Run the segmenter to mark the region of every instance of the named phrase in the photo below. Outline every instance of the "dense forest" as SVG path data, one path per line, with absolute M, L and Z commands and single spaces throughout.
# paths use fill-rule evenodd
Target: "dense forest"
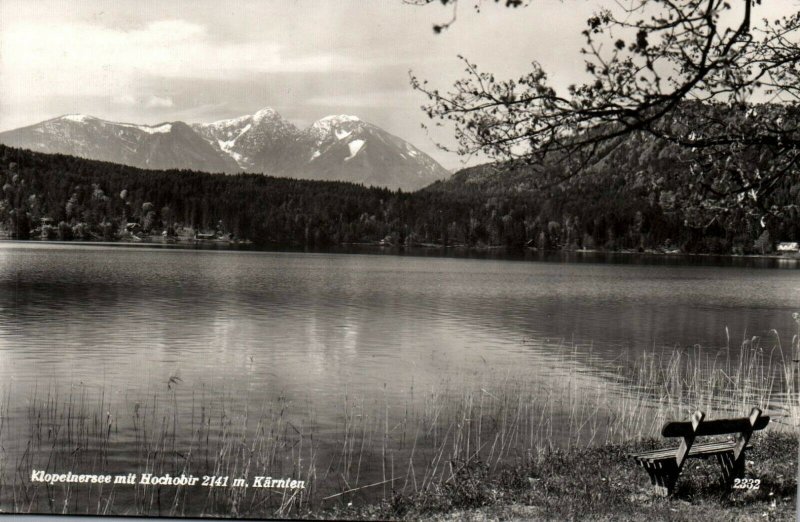
M 671 206 L 670 192 L 654 182 L 654 176 L 669 176 L 677 162 L 664 149 L 633 142 L 593 168 L 595 176 L 584 177 L 580 185 L 539 191 L 531 182 L 531 167 L 487 165 L 463 170 L 449 179 L 412 194 L 346 183 L 299 180 L 251 174 L 229 175 L 184 171 L 153 171 L 62 155 L 43 154 L 0 146 L 0 227 L 7 236 L 20 239 L 115 240 L 135 233 L 170 236 L 186 228 L 266 244 L 324 246 L 333 244 L 382 241 L 395 245 L 429 244 L 554 249 L 681 249 L 688 252 L 732 253 L 767 253 L 780 241 L 800 240 L 797 214 L 769 220 L 764 227 L 750 216 L 732 214 L 702 227 L 691 226 L 685 215 Z M 777 190 L 774 197 L 797 200 L 800 182 Z

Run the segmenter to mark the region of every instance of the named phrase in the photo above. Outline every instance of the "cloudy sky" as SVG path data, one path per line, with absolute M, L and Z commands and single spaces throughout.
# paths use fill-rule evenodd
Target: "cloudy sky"
M 173 120 L 199 122 L 239 116 L 269 106 L 302 128 L 328 114 L 354 114 L 410 141 L 449 168 L 458 168 L 460 158 L 437 149 L 433 141 L 448 142 L 448 134 L 439 129 L 428 134 L 419 127 L 426 117 L 419 109 L 425 97 L 409 88 L 409 69 L 444 90 L 460 76 L 463 66 L 456 57 L 459 53 L 501 77 L 523 74 L 534 59 L 542 63 L 558 87 L 581 79 L 580 33 L 597 3 L 592 0 L 539 0 L 526 9 L 507 9 L 485 0 L 480 15 L 463 1 L 456 22 L 450 30 L 435 36 L 431 25 L 449 20 L 453 9 L 435 3 L 421 8 L 399 0 L 213 0 L 72 0 L 1 0 L 0 15 L 0 130 L 7 130 L 69 113 L 84 113 L 112 120 L 151 124 Z
M 0 12 L 0 130 L 11 129 L 69 113 L 85 113 L 107 119 L 149 124 L 178 119 L 190 122 L 209 121 L 252 113 L 268 105 L 301 127 L 329 114 L 354 114 L 412 142 L 451 169 L 460 165 L 457 156 L 437 150 L 433 140 L 447 141 L 447 134 L 429 136 L 419 126 L 425 118 L 419 108 L 425 98 L 409 88 L 409 69 L 444 89 L 460 76 L 462 65 L 455 56 L 460 53 L 500 74 L 522 74 L 534 57 L 558 74 L 581 69 L 578 35 L 586 17 L 573 14 L 592 12 L 589 2 L 576 2 L 567 9 L 558 0 L 544 1 L 534 8 L 509 10 L 488 1 L 479 15 L 464 3 L 451 30 L 436 36 L 431 25 L 448 20 L 453 11 L 437 4 L 424 7 L 408 5 L 399 0 L 164 1 L 58 1 L 2 0 Z

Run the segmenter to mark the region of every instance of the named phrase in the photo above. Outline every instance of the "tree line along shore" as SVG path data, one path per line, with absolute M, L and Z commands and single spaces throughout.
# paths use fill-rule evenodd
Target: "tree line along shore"
M 800 236 L 800 221 L 789 213 L 763 227 L 746 216 L 731 216 L 702 228 L 692 227 L 680 212 L 669 211 L 669 191 L 652 191 L 647 174 L 640 171 L 632 178 L 616 167 L 617 174 L 608 179 L 614 158 L 596 183 L 586 183 L 580 188 L 554 188 L 546 191 L 533 189 L 527 169 L 515 167 L 498 173 L 495 165 L 465 169 L 449 179 L 412 193 L 347 183 L 290 179 L 251 174 L 230 175 L 185 171 L 147 170 L 68 156 L 37 153 L 0 146 L 0 228 L 5 238 L 87 241 L 215 241 L 324 247 L 333 245 L 363 243 L 388 245 L 559 250 L 589 250 L 761 255 L 774 253 L 781 242 L 796 242 Z M 775 197 L 793 199 L 800 186 L 788 186 Z M 668 165 L 655 163 L 661 173 Z

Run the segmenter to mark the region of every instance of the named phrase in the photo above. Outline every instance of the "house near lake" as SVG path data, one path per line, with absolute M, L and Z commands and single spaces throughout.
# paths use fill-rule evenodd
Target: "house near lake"
M 796 242 L 780 242 L 777 246 L 777 252 L 796 252 L 800 251 L 800 243 Z

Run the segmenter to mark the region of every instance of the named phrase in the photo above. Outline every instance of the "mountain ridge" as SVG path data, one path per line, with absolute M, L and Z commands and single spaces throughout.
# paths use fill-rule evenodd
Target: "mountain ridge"
M 84 114 L 67 114 L 28 126 L 0 133 L 0 143 L 46 153 L 60 153 L 148 169 L 184 169 L 233 174 L 245 172 L 304 179 L 353 182 L 408 191 L 417 190 L 451 174 L 429 156 L 407 142 L 370 123 L 350 115 L 331 115 L 321 118 L 305 129 L 300 129 L 268 106 L 252 114 L 204 123 L 187 123 L 180 121 L 168 121 L 150 125 L 116 122 Z

